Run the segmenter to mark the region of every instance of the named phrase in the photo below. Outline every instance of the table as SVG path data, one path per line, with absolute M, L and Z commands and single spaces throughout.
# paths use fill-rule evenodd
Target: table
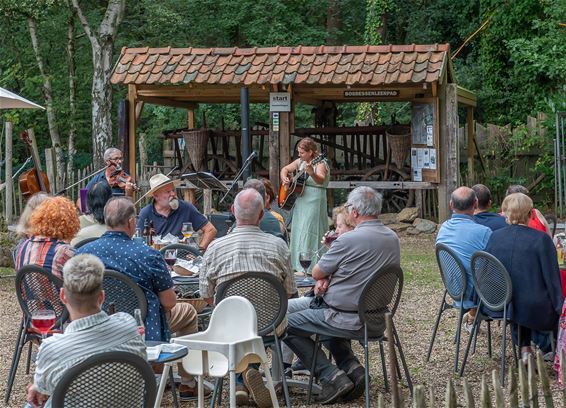
M 167 377 L 169 376 L 171 381 L 171 389 L 175 407 L 179 407 L 175 384 L 173 376 L 173 371 L 170 369 L 173 362 L 180 360 L 188 354 L 188 349 L 185 347 L 171 353 L 167 353 L 161 352 L 158 358 L 149 362 L 164 364 L 164 367 L 158 389 L 154 406 L 154 408 L 160 408 L 162 398 L 167 381 Z M 147 347 L 152 347 L 164 344 L 171 344 L 167 342 L 149 340 L 145 342 Z
M 306 281 L 305 278 L 301 276 L 295 276 L 295 281 L 297 289 L 298 288 L 311 288 L 315 286 L 316 282 L 316 280 L 311 277 L 307 277 Z

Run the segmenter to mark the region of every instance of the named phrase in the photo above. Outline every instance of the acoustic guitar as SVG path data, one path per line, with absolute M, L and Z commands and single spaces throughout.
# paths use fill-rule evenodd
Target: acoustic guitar
M 309 176 L 304 169 L 295 173 L 288 185 L 281 183 L 279 188 L 278 201 L 279 207 L 286 210 L 290 210 L 294 206 L 295 200 L 303 194 L 306 182 Z M 325 156 L 323 154 L 319 154 L 316 158 L 312 160 L 310 164 L 314 167 L 319 163 L 325 160 Z

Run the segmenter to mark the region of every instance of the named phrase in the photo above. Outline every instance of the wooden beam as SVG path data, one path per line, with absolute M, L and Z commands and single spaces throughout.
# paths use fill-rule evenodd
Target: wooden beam
M 135 112 L 136 116 L 136 121 L 139 121 L 139 119 L 143 111 L 144 106 L 144 102 L 143 101 L 139 101 L 139 98 L 138 101 L 136 104 L 136 108 Z
M 447 84 L 445 87 L 444 97 L 441 101 L 441 133 L 440 148 L 442 153 L 440 162 L 441 170 L 441 184 L 439 188 L 439 221 L 442 222 L 450 217 L 449 200 L 451 193 L 456 189 L 459 184 L 459 166 L 458 130 L 457 93 L 457 88 L 456 84 Z
M 136 107 L 137 100 L 136 89 L 136 85 L 130 84 L 128 87 L 128 92 L 129 110 L 128 114 L 129 118 L 128 125 L 129 127 L 128 132 L 129 154 L 129 173 L 135 181 L 136 179 L 136 130 L 137 126 Z
M 474 141 L 475 136 L 474 133 L 474 122 L 473 118 L 474 108 L 470 106 L 466 107 L 467 113 L 467 162 L 468 170 L 467 168 L 468 183 L 470 186 L 474 184 L 474 154 L 475 156 Z
M 408 190 L 430 190 L 438 188 L 436 184 L 428 182 L 412 182 L 408 181 L 406 182 L 398 181 L 400 182 L 388 181 L 330 181 L 328 187 L 332 189 L 352 189 L 361 186 L 368 186 L 377 189 Z
M 151 104 L 175 107 L 189 109 L 196 109 L 198 106 L 198 104 L 194 102 L 190 102 L 178 100 L 170 99 L 162 97 L 158 97 L 140 96 L 138 100 Z

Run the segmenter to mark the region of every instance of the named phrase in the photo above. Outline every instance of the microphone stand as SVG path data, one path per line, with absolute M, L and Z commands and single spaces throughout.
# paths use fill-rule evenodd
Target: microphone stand
M 244 162 L 242 167 L 235 176 L 229 189 L 228 190 L 220 200 L 218 204 L 222 204 L 229 194 L 230 194 L 234 187 L 237 183 L 239 179 L 246 170 L 250 165 L 253 160 L 257 155 L 258 154 L 254 151 L 253 151 Z

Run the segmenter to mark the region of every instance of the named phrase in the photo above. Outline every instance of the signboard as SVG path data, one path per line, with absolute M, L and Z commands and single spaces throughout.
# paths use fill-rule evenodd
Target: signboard
M 291 112 L 291 97 L 290 93 L 284 92 L 273 92 L 269 94 L 270 96 L 270 112 Z
M 374 90 L 350 90 L 344 91 L 344 97 L 356 98 L 379 97 L 398 97 L 400 92 L 399 90 L 381 90 L 378 89 Z

